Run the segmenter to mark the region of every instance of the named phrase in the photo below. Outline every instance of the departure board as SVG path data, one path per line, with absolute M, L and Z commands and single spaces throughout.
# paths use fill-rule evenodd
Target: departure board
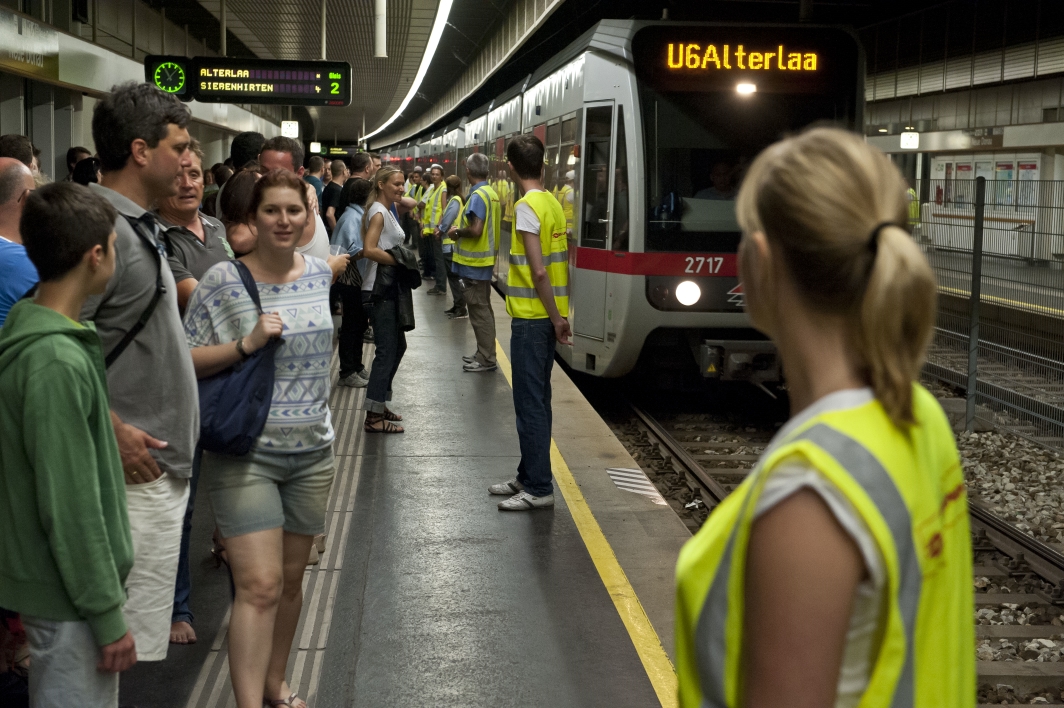
M 332 106 L 348 106 L 351 101 L 351 68 L 347 62 L 320 62 L 201 57 L 191 58 L 153 55 L 145 58 L 146 79 L 163 90 L 190 99 L 205 102 Z
M 202 102 L 249 103 L 299 105 L 346 106 L 351 103 L 351 68 L 347 62 L 319 62 L 196 57 L 193 62 L 193 74 L 191 78 L 195 99 Z

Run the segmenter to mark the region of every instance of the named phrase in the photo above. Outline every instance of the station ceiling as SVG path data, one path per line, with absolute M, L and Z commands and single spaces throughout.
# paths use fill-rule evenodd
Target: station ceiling
M 987 43 L 1012 44 L 1038 34 L 1037 26 L 1054 29 L 1064 4 L 1056 0 L 814 0 L 810 3 L 787 0 L 570 0 L 564 2 L 513 56 L 508 63 L 442 122 L 464 114 L 515 84 L 601 19 L 660 19 L 666 10 L 670 20 L 686 21 L 797 22 L 805 5 L 807 22 L 851 26 L 861 37 L 872 61 L 873 53 L 897 66 L 928 58 L 927 52 L 953 55 Z M 316 139 L 327 142 L 353 143 L 364 131 L 371 132 L 392 116 L 408 92 L 422 60 L 440 0 L 387 0 L 387 58 L 373 58 L 373 0 L 327 0 L 326 59 L 350 62 L 354 78 L 353 103 L 347 108 L 311 109 L 317 129 Z M 321 33 L 320 0 L 225 0 L 231 44 L 264 58 L 320 59 Z M 392 127 L 398 127 L 422 114 L 459 80 L 468 65 L 493 35 L 515 0 L 454 0 L 440 43 L 417 94 Z M 198 0 L 200 6 L 218 18 L 221 0 Z M 164 0 L 167 5 L 187 0 Z
M 374 58 L 374 0 L 326 0 L 326 58 L 331 61 L 345 61 L 351 64 L 354 79 L 352 104 L 345 108 L 311 109 L 317 129 L 316 140 L 354 143 L 362 133 L 363 124 L 368 132 L 392 116 L 409 91 L 422 60 L 440 0 L 387 0 L 387 58 Z M 227 28 L 241 43 L 261 58 L 314 60 L 321 58 L 321 4 L 319 0 L 226 0 Z M 421 89 L 406 111 L 414 116 L 448 86 L 440 84 L 451 77 L 490 33 L 512 0 L 455 0 L 441 42 Z M 221 0 L 198 0 L 216 19 L 221 15 Z

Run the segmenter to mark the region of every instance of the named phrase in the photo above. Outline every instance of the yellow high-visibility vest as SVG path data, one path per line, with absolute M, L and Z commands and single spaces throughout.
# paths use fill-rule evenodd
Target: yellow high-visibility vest
M 516 204 L 527 203 L 536 214 L 540 222 L 540 241 L 542 261 L 547 271 L 559 313 L 564 317 L 568 317 L 569 308 L 568 259 L 568 246 L 564 216 L 558 203 L 548 192 L 537 191 L 528 193 Z M 507 282 L 507 311 L 513 318 L 532 319 L 548 318 L 548 314 L 535 289 L 523 239 L 517 232 L 515 218 L 512 233 Z
M 466 227 L 466 222 L 462 200 L 458 195 L 450 197 L 444 212 L 450 207 L 451 203 L 457 201 L 458 205 L 458 216 L 452 226 L 460 229 Z M 446 232 L 442 234 L 441 244 L 454 246 L 455 241 L 448 236 Z
M 514 190 L 511 184 L 506 180 L 497 180 L 495 190 L 499 197 L 502 210 L 501 221 L 512 221 L 513 209 L 513 194 Z
M 913 383 L 915 425 L 906 431 L 895 426 L 877 400 L 814 416 L 768 447 L 757 467 L 737 489 L 715 509 L 701 530 L 682 549 L 677 566 L 676 654 L 681 707 L 732 708 L 741 704 L 746 553 L 757 503 L 768 477 L 779 463 L 797 458 L 814 468 L 848 499 L 871 533 L 884 560 L 887 575 L 883 627 L 877 639 L 868 685 L 860 703 L 863 708 L 974 707 L 976 695 L 973 613 L 972 554 L 964 477 L 950 425 L 934 397 L 923 386 Z
M 573 227 L 574 204 L 567 197 L 573 193 L 573 188 L 567 184 L 563 184 L 558 190 L 557 199 L 562 208 L 566 223 L 567 229 L 571 231 Z
M 444 205 L 442 198 L 446 190 L 442 182 L 439 186 L 433 188 L 426 202 L 423 225 L 423 234 L 433 234 L 442 217 Z
M 908 188 L 907 193 L 909 198 L 908 213 L 910 227 L 919 223 L 921 219 L 919 198 L 916 192 L 913 188 Z
M 480 237 L 475 240 L 468 238 L 462 238 L 457 240 L 453 259 L 455 263 L 473 267 L 485 267 L 494 265 L 501 229 L 501 209 L 500 198 L 491 186 L 484 184 L 474 192 L 483 202 L 486 206 L 486 216 Z

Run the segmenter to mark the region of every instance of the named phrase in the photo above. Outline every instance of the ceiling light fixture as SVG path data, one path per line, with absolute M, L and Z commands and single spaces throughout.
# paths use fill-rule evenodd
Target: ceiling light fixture
M 418 71 L 406 96 L 394 114 L 374 131 L 362 137 L 363 140 L 373 137 L 381 132 L 398 118 L 418 92 L 420 86 L 423 81 L 437 49 L 444 29 L 447 25 L 449 13 L 454 0 L 441 0 L 433 26 Z
M 752 94 L 756 92 L 756 85 L 751 83 L 741 83 L 736 86 L 736 91 L 740 94 L 744 95 L 748 95 Z

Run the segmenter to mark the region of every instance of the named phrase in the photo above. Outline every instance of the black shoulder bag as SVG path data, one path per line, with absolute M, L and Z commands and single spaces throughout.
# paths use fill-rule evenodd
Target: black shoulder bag
M 221 454 L 240 456 L 248 453 L 264 428 L 272 402 L 275 368 L 274 360 L 276 350 L 285 340 L 278 338 L 269 340 L 266 345 L 250 354 L 248 358 L 220 372 L 198 381 L 201 427 L 199 445 L 203 450 Z M 233 261 L 250 296 L 261 315 L 262 309 L 258 287 L 246 265 L 239 261 Z

